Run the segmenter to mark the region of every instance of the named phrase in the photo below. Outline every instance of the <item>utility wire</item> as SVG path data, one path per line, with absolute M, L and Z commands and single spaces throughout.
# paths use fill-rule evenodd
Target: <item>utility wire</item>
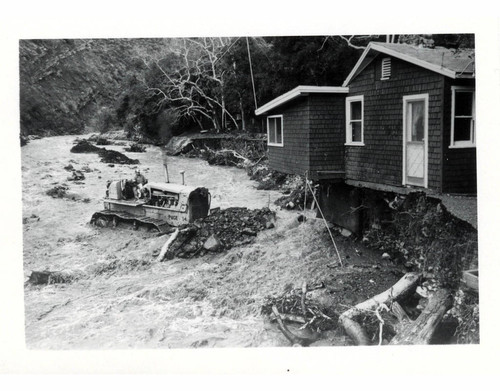
M 217 58 L 214 62 L 214 64 L 216 63 L 226 55 L 229 51 L 238 41 L 241 37 L 237 37 L 234 42 L 232 42 L 229 46 L 224 52 L 224 53 Z
M 254 78 L 253 73 L 251 58 L 249 43 L 248 37 L 246 37 L 247 48 L 249 61 L 250 71 L 254 98 L 255 107 L 256 111 L 258 107 L 257 105 L 257 102 L 256 95 Z

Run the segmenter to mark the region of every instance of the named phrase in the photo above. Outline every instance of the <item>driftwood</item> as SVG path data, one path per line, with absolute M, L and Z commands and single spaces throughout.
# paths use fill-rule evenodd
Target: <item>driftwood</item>
M 420 279 L 421 275 L 417 273 L 407 273 L 395 284 L 387 290 L 361 303 L 360 303 L 346 311 L 339 317 L 339 322 L 349 337 L 358 345 L 370 345 L 370 340 L 364 329 L 359 323 L 354 320 L 355 317 L 367 312 L 375 312 L 381 305 L 390 306 L 395 301 L 405 296 L 410 292 L 414 291 Z
M 234 157 L 238 159 L 243 160 L 243 164 L 248 165 L 252 164 L 251 163 L 251 161 L 247 158 L 243 156 L 237 152 L 233 150 L 226 149 L 222 149 L 222 150 L 217 151 L 217 154 L 231 153 Z
M 307 346 L 316 341 L 316 339 L 309 338 L 305 337 L 301 337 L 294 334 L 290 331 L 284 323 L 280 313 L 274 305 L 272 307 L 272 311 L 275 316 L 280 330 L 289 341 L 295 346 Z
M 163 246 L 158 257 L 157 256 L 157 261 L 160 262 L 163 260 L 168 250 L 171 245 L 175 240 L 177 237 L 179 233 L 179 229 L 176 229 L 172 235 L 171 235 L 167 241 Z
M 446 312 L 451 308 L 453 301 L 449 290 L 445 289 L 440 289 L 431 296 L 427 305 L 418 318 L 414 321 L 409 323 L 391 340 L 390 345 L 410 345 L 429 344 L 436 329 Z
M 307 283 L 305 280 L 302 285 L 301 305 L 301 308 L 303 316 L 306 317 L 307 313 L 306 307 L 305 304 L 305 298 L 307 291 Z
M 298 315 L 281 313 L 280 315 L 282 319 L 282 320 L 295 323 L 304 324 L 306 323 L 306 319 L 302 316 Z

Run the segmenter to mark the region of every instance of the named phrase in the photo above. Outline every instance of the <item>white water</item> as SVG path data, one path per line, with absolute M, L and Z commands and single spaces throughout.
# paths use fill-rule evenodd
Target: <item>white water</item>
M 90 216 L 101 207 L 107 179 L 132 178 L 135 166 L 117 165 L 113 167 L 100 162 L 97 154 L 73 154 L 69 152 L 75 136 L 61 136 L 32 141 L 22 149 L 23 203 L 23 250 L 25 279 L 34 270 L 81 272 L 87 277 L 71 283 L 43 286 L 25 286 L 26 343 L 29 348 L 71 349 L 94 348 L 142 348 L 288 346 L 286 339 L 259 314 L 263 298 L 268 295 L 281 293 L 288 284 L 300 286 L 302 279 L 312 280 L 330 272 L 326 265 L 335 256 L 324 236 L 322 221 L 311 219 L 299 226 L 295 213 L 279 211 L 276 228 L 260 233 L 253 245 L 232 249 L 225 253 L 188 260 L 176 259 L 161 263 L 153 262 L 167 238 L 132 230 L 101 230 L 89 225 Z M 212 207 L 244 206 L 250 208 L 273 207 L 273 201 L 281 194 L 271 191 L 258 191 L 242 169 L 212 166 L 200 160 L 172 156 L 168 161 L 171 182 L 180 182 L 180 171 L 185 171 L 185 184 L 208 187 L 212 195 Z M 149 146 L 146 153 L 124 153 L 131 158 L 140 159 L 139 167 L 150 181 L 163 181 L 161 150 Z M 68 183 L 70 192 L 82 198 L 90 198 L 89 202 L 50 198 L 44 193 L 56 184 Z M 78 170 L 87 164 L 93 171 L 85 174 L 84 185 L 66 181 L 70 173 L 62 168 L 70 163 Z M 130 267 L 130 260 L 153 261 L 140 269 Z M 105 274 L 98 270 L 114 261 L 116 267 Z M 123 152 L 123 146 L 105 147 Z

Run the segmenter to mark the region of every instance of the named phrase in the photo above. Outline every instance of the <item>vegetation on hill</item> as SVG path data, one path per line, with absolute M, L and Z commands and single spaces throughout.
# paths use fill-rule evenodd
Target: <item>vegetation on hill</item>
M 89 131 L 106 131 L 124 128 L 129 135 L 144 135 L 161 142 L 167 141 L 171 136 L 193 128 L 200 129 L 262 131 L 262 123 L 254 115 L 255 108 L 299 85 L 340 85 L 359 57 L 362 48 L 371 40 L 386 41 L 385 36 L 366 36 L 226 37 L 142 39 L 85 39 L 21 40 L 19 44 L 21 132 L 23 136 L 36 135 L 80 134 Z M 396 42 L 454 47 L 474 46 L 473 35 L 467 34 L 391 36 Z

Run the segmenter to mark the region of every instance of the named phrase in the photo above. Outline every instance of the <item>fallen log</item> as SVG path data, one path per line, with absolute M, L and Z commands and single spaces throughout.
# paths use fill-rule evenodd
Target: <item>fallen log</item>
M 410 323 L 397 334 L 393 338 L 390 342 L 390 345 L 414 345 L 429 344 L 435 332 L 445 313 L 451 308 L 453 301 L 450 291 L 446 289 L 440 289 L 430 297 L 428 304 L 416 320 Z
M 176 229 L 172 235 L 171 235 L 167 241 L 163 246 L 157 258 L 157 262 L 161 262 L 164 258 L 170 246 L 175 240 L 177 237 L 179 233 L 179 229 Z
M 358 345 L 370 345 L 370 339 L 361 325 L 354 320 L 355 317 L 367 312 L 373 312 L 382 304 L 390 307 L 391 303 L 400 299 L 416 289 L 421 276 L 419 273 L 407 273 L 397 282 L 392 287 L 381 293 L 361 303 L 360 303 L 341 314 L 339 318 L 339 323 L 349 337 Z

